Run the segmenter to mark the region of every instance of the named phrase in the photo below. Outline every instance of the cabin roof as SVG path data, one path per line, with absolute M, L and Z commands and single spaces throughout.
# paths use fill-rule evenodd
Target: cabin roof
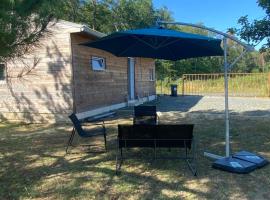
M 73 31 L 70 32 L 81 32 L 91 36 L 96 36 L 94 37 L 100 38 L 106 36 L 106 34 L 100 32 L 90 28 L 87 25 L 78 23 L 71 22 L 64 20 L 59 20 L 54 22 L 52 22 L 60 28 L 72 29 Z

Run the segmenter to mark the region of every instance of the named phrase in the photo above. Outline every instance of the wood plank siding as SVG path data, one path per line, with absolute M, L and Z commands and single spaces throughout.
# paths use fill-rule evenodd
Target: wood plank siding
M 72 76 L 70 38 L 70 31 L 75 31 L 67 27 L 60 24 L 56 24 L 49 28 L 50 34 L 39 41 L 39 46 L 35 48 L 23 58 L 16 58 L 6 63 L 6 71 L 7 71 L 5 80 L 0 82 L 0 91 L 1 95 L 0 100 L 0 118 L 3 120 L 12 120 L 28 122 L 38 122 L 51 121 L 56 122 L 66 120 L 67 114 L 72 112 L 72 106 L 73 102 L 71 86 Z
M 116 57 L 109 53 L 96 49 L 86 47 L 78 44 L 86 41 L 95 40 L 103 35 L 89 29 L 85 30 L 83 25 L 62 21 L 62 20 L 49 27 L 50 34 L 41 39 L 38 46 L 22 58 L 14 58 L 6 63 L 6 76 L 4 80 L 0 79 L 0 121 L 5 120 L 13 121 L 12 120 L 28 122 L 59 122 L 68 121 L 68 115 L 72 112 L 83 113 L 109 106 L 118 104 L 126 105 L 128 98 L 128 59 Z M 150 81 L 150 69 L 155 69 L 154 59 L 135 58 L 135 97 L 139 98 L 152 95 L 155 95 L 155 81 Z M 92 56 L 98 56 L 106 59 L 106 69 L 103 71 L 93 71 L 90 62 Z
M 128 59 L 125 57 L 117 57 L 105 51 L 100 50 L 83 46 L 78 44 L 95 39 L 86 35 L 78 33 L 72 33 L 71 35 L 74 75 L 74 99 L 76 110 L 78 113 L 102 107 L 120 103 L 127 102 L 128 98 Z M 155 95 L 155 81 L 149 81 L 149 68 L 155 69 L 154 59 L 136 58 L 135 61 L 135 92 L 136 96 L 142 97 L 150 95 Z M 91 65 L 91 60 L 92 56 L 104 57 L 106 61 L 106 69 L 103 71 L 93 71 Z

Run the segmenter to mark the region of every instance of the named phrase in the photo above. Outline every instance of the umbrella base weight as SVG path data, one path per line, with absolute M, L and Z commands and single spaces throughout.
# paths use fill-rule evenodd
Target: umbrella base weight
M 268 164 L 269 162 L 269 161 L 265 159 L 265 158 L 261 156 L 250 152 L 245 151 L 241 151 L 236 153 L 232 156 L 235 158 L 246 161 L 256 164 L 257 168 L 260 168 Z
M 269 163 L 268 161 L 261 156 L 246 151 L 242 151 L 237 153 L 232 156 L 227 157 L 219 159 L 214 162 L 212 166 L 213 168 L 218 169 L 229 172 L 242 174 L 249 173 L 254 170 L 258 168 L 262 167 Z

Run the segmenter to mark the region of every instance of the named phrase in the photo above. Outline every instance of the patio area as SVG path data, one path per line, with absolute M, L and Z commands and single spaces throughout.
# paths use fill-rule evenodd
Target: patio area
M 115 165 L 117 124 L 132 123 L 132 109 L 123 109 L 118 111 L 115 117 L 108 120 L 110 124 L 106 125 L 108 136 L 108 153 L 96 153 L 92 152 L 103 150 L 102 138 L 90 142 L 97 144 L 101 144 L 99 148 L 94 147 L 90 149 L 79 147 L 72 148 L 69 154 L 65 155 L 65 146 L 71 130 L 71 125 L 62 125 L 34 124 L 28 125 L 0 123 L 0 199 L 128 199 L 270 199 L 269 189 L 270 185 L 270 165 L 246 175 L 233 174 L 216 170 L 211 167 L 212 161 L 203 156 L 203 152 L 206 150 L 223 155 L 225 146 L 224 141 L 224 118 L 221 108 L 219 110 L 214 104 L 206 109 L 201 109 L 205 106 L 203 97 L 174 98 L 166 96 L 151 104 L 156 103 L 158 109 L 161 113 L 159 123 L 195 123 L 194 133 L 197 139 L 198 161 L 198 177 L 194 177 L 184 161 L 166 160 L 133 159 L 125 160 L 122 166 L 120 177 L 115 175 Z M 270 137 L 269 133 L 270 127 L 268 115 L 269 111 L 265 102 L 265 109 L 260 109 L 263 104 L 259 98 L 256 107 L 254 103 L 253 115 L 248 115 L 247 111 L 252 111 L 252 106 L 247 105 L 245 110 L 238 110 L 238 106 L 230 101 L 233 114 L 230 124 L 231 129 L 232 153 L 243 149 L 261 154 L 270 160 Z M 152 151 L 148 149 L 140 150 L 136 149 L 128 151 L 128 154 L 151 155 Z M 82 143 L 81 139 L 77 137 L 75 143 Z M 169 153 L 166 149 L 161 153 Z M 237 98 L 234 102 L 240 102 Z M 212 102 L 217 102 L 215 98 Z
M 169 96 L 164 96 L 160 97 L 157 103 L 158 110 L 160 111 L 163 119 L 165 120 L 167 115 L 171 121 L 170 117 L 181 118 L 199 118 L 203 117 L 209 119 L 224 119 L 224 97 L 220 96 L 204 96 L 188 95 L 186 96 L 178 96 L 177 98 L 173 98 Z M 233 120 L 240 117 L 249 119 L 252 118 L 258 118 L 268 121 L 270 117 L 270 98 L 240 97 L 229 97 L 229 106 L 230 116 Z

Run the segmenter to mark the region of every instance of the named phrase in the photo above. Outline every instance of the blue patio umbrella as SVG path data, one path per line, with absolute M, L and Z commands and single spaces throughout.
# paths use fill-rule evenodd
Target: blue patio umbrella
M 96 41 L 92 42 L 88 42 L 81 44 L 86 46 L 101 49 L 107 51 L 117 56 L 122 57 L 139 57 L 159 59 L 172 60 L 174 61 L 182 59 L 198 57 L 211 56 L 223 56 L 223 51 L 221 47 L 221 40 L 201 35 L 182 32 L 174 30 L 157 27 L 155 28 L 150 28 L 131 30 L 116 32 L 102 38 Z
M 227 59 L 227 38 L 229 38 L 245 47 L 245 52 L 250 51 L 254 49 L 233 37 L 216 30 L 198 25 L 192 25 L 190 26 L 202 28 L 224 36 L 224 52 L 221 46 L 221 40 L 196 34 L 187 33 L 169 29 L 161 28 L 161 27 L 141 29 L 122 31 L 113 33 L 98 40 L 93 42 L 87 42 L 81 45 L 104 50 L 120 57 L 141 57 L 159 59 L 172 60 L 174 61 L 189 58 L 212 56 L 224 56 L 225 93 L 225 97 L 226 145 L 226 157 L 224 158 L 220 156 L 209 153 L 207 153 L 209 157 L 219 159 L 214 165 L 218 168 L 230 171 L 228 170 L 228 166 L 235 168 L 239 168 L 239 167 L 247 169 L 248 167 L 235 161 L 235 156 L 240 156 L 243 161 L 243 156 L 255 157 L 257 155 L 242 151 L 230 158 L 229 147 L 229 121 L 228 98 L 228 80 L 227 76 L 228 68 L 232 67 L 244 54 L 243 53 L 228 66 Z M 191 25 L 185 23 L 174 23 L 168 22 L 167 24 Z M 268 163 L 261 158 L 261 165 Z M 244 172 L 240 170 L 239 172 Z

